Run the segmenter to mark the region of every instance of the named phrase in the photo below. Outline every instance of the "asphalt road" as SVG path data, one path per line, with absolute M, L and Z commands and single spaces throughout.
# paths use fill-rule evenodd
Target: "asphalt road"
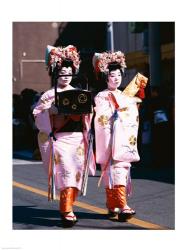
M 59 213 L 59 201 L 48 202 L 47 197 L 47 175 L 44 170 L 41 162 L 37 162 L 15 159 L 13 161 L 13 224 L 12 228 L 17 230 L 21 229 L 30 230 L 46 230 L 50 229 L 57 230 L 81 230 L 83 229 L 92 230 L 164 230 L 175 229 L 175 220 L 174 216 L 175 212 L 174 191 L 174 177 L 172 171 L 156 169 L 152 169 L 137 167 L 132 168 L 133 195 L 129 200 L 129 205 L 136 210 L 136 216 L 127 222 L 118 222 L 117 220 L 111 221 L 107 219 L 106 213 L 104 188 L 102 186 L 98 189 L 97 184 L 99 178 L 100 172 L 98 169 L 95 177 L 90 176 L 88 182 L 87 195 L 84 197 L 80 196 L 75 204 L 74 210 L 78 218 L 78 222 L 73 228 L 67 229 L 62 228 Z

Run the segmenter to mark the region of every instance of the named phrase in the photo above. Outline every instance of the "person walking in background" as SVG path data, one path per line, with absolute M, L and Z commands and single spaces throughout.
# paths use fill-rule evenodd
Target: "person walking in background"
M 168 143 L 172 135 L 169 134 L 169 122 L 167 108 L 167 101 L 168 101 L 166 97 L 159 86 L 153 86 L 151 90 L 151 97 L 149 103 L 149 107 L 150 117 L 152 129 L 152 153 L 153 167 L 158 168 L 169 165 L 168 164 L 167 160 L 171 157 L 168 153 L 168 150 L 170 146 L 169 143 Z
M 126 63 L 124 53 L 119 51 L 111 53 L 109 52 L 99 53 L 95 53 L 93 57 L 93 64 L 96 74 L 99 74 L 105 77 L 108 88 L 98 93 L 95 98 L 95 111 L 96 113 L 94 121 L 95 129 L 96 151 L 96 162 L 101 165 L 101 176 L 98 185 L 100 185 L 101 178 L 103 179 L 106 193 L 106 205 L 108 209 L 108 216 L 110 219 L 117 216 L 119 221 L 125 221 L 130 218 L 135 214 L 135 210 L 129 207 L 127 203 L 127 198 L 131 193 L 131 173 L 130 175 L 131 162 L 135 162 L 140 160 L 137 148 L 137 138 L 139 122 L 138 109 L 137 103 L 141 102 L 141 99 L 137 97 L 131 97 L 118 89 L 122 81 L 122 77 L 126 67 Z M 137 86 L 133 84 L 133 88 Z M 142 90 L 138 92 L 142 94 Z
M 49 174 L 49 189 L 53 183 L 55 187 L 60 193 L 60 212 L 62 220 L 62 225 L 65 227 L 70 227 L 74 225 L 77 219 L 73 211 L 73 205 L 81 188 L 85 167 L 86 157 L 89 145 L 88 144 L 88 135 L 91 124 L 92 114 L 72 115 L 59 114 L 54 102 L 55 102 L 55 91 L 54 87 L 44 93 L 35 107 L 33 111 L 36 125 L 39 130 L 38 139 L 41 154 L 43 162 Z M 54 72 L 54 69 L 58 68 L 57 86 L 56 90 L 58 93 L 64 91 L 73 90 L 74 88 L 70 85 L 72 80 L 72 75 L 77 74 L 80 66 L 80 57 L 75 46 L 70 45 L 64 48 L 48 46 L 48 51 L 46 59 L 46 63 L 50 72 Z M 95 164 L 93 154 L 91 150 L 91 156 L 89 160 L 89 170 L 93 176 L 95 173 Z M 54 180 L 50 178 L 52 170 L 54 173 Z M 54 199 L 51 196 L 49 191 L 49 199 Z M 67 105 L 68 100 L 66 100 Z

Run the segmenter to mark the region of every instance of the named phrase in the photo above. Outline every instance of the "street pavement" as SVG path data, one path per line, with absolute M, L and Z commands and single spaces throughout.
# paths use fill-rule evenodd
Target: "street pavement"
M 168 230 L 175 229 L 175 198 L 174 173 L 173 168 L 149 168 L 136 165 L 131 169 L 133 189 L 133 193 L 129 200 L 128 204 L 137 211 L 135 217 L 126 222 L 121 222 L 108 220 L 106 215 L 105 198 L 105 194 L 103 186 L 97 187 L 100 174 L 100 170 L 98 169 L 95 176 L 89 176 L 86 196 L 79 196 L 74 208 L 78 221 L 74 227 L 69 229 L 62 228 L 59 213 L 59 201 L 57 200 L 50 202 L 47 199 L 47 175 L 40 161 L 13 159 L 13 224 L 12 228 L 15 230 L 23 229 L 28 230 L 46 230 L 50 229 L 57 230 L 117 230 Z

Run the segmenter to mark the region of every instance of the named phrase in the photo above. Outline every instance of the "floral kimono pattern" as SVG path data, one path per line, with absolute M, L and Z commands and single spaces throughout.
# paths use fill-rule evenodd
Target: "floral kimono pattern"
M 50 134 L 52 130 L 52 126 L 50 117 L 48 109 L 51 107 L 52 102 L 54 102 L 54 89 L 52 88 L 44 93 L 41 97 L 35 108 L 33 112 L 35 119 L 36 126 L 39 130 L 38 139 L 39 146 L 42 158 L 43 164 L 47 172 L 49 171 L 49 167 L 51 154 L 51 149 L 54 155 L 54 174 L 55 188 L 60 191 L 68 187 L 75 187 L 79 190 L 81 189 L 82 179 L 85 167 L 86 158 L 88 147 L 88 135 L 90 128 L 91 124 L 92 114 L 82 115 L 83 126 L 84 128 L 83 132 L 60 132 L 54 134 L 56 140 L 51 140 Z M 95 173 L 95 161 L 94 156 L 92 151 L 89 163 L 89 170 L 92 175 L 96 174 Z M 68 89 L 73 89 L 70 85 Z M 62 90 L 57 88 L 57 91 L 62 91 Z
M 106 187 L 111 187 L 117 185 L 123 185 L 127 186 L 128 193 L 130 193 L 131 184 L 130 172 L 131 162 L 139 161 L 140 158 L 138 153 L 137 146 L 137 140 L 138 128 L 139 122 L 138 117 L 137 98 L 124 96 L 120 90 L 113 91 L 105 90 L 98 93 L 95 99 L 95 110 L 96 114 L 94 122 L 95 124 L 96 150 L 96 162 L 100 164 L 103 173 L 104 181 Z

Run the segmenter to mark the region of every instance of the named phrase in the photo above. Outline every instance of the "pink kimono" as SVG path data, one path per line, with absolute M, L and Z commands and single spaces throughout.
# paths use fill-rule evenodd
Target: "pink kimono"
M 54 135 L 56 139 L 51 141 L 51 139 L 49 135 L 52 131 L 52 127 L 48 110 L 51 106 L 52 102 L 54 102 L 54 87 L 44 93 L 41 97 L 35 108 L 33 112 L 35 118 L 35 122 L 38 129 L 39 129 L 38 140 L 40 150 L 44 166 L 48 173 L 50 161 L 50 156 L 52 151 L 54 154 L 54 175 L 55 189 L 61 191 L 68 187 L 75 187 L 79 190 L 81 189 L 83 172 L 84 173 L 86 157 L 88 148 L 88 133 L 90 128 L 91 122 L 92 114 L 82 115 L 82 118 L 84 130 L 83 132 L 63 132 L 55 133 Z M 89 170 L 92 175 L 96 174 L 95 173 L 95 161 L 94 156 L 92 151 L 89 163 Z M 63 90 L 58 88 L 57 88 L 58 93 Z M 69 89 L 73 89 L 73 87 L 69 86 Z
M 139 155 L 137 149 L 137 139 L 139 120 L 137 104 L 137 98 L 133 97 L 128 97 L 123 95 L 120 90 L 112 91 L 106 90 L 99 92 L 95 98 L 95 110 L 96 114 L 95 119 L 96 155 L 96 162 L 101 165 L 102 172 L 102 176 L 104 180 L 105 187 L 113 188 L 116 185 L 122 185 L 126 186 L 128 195 L 131 191 L 131 181 L 130 172 L 131 162 L 139 161 Z

